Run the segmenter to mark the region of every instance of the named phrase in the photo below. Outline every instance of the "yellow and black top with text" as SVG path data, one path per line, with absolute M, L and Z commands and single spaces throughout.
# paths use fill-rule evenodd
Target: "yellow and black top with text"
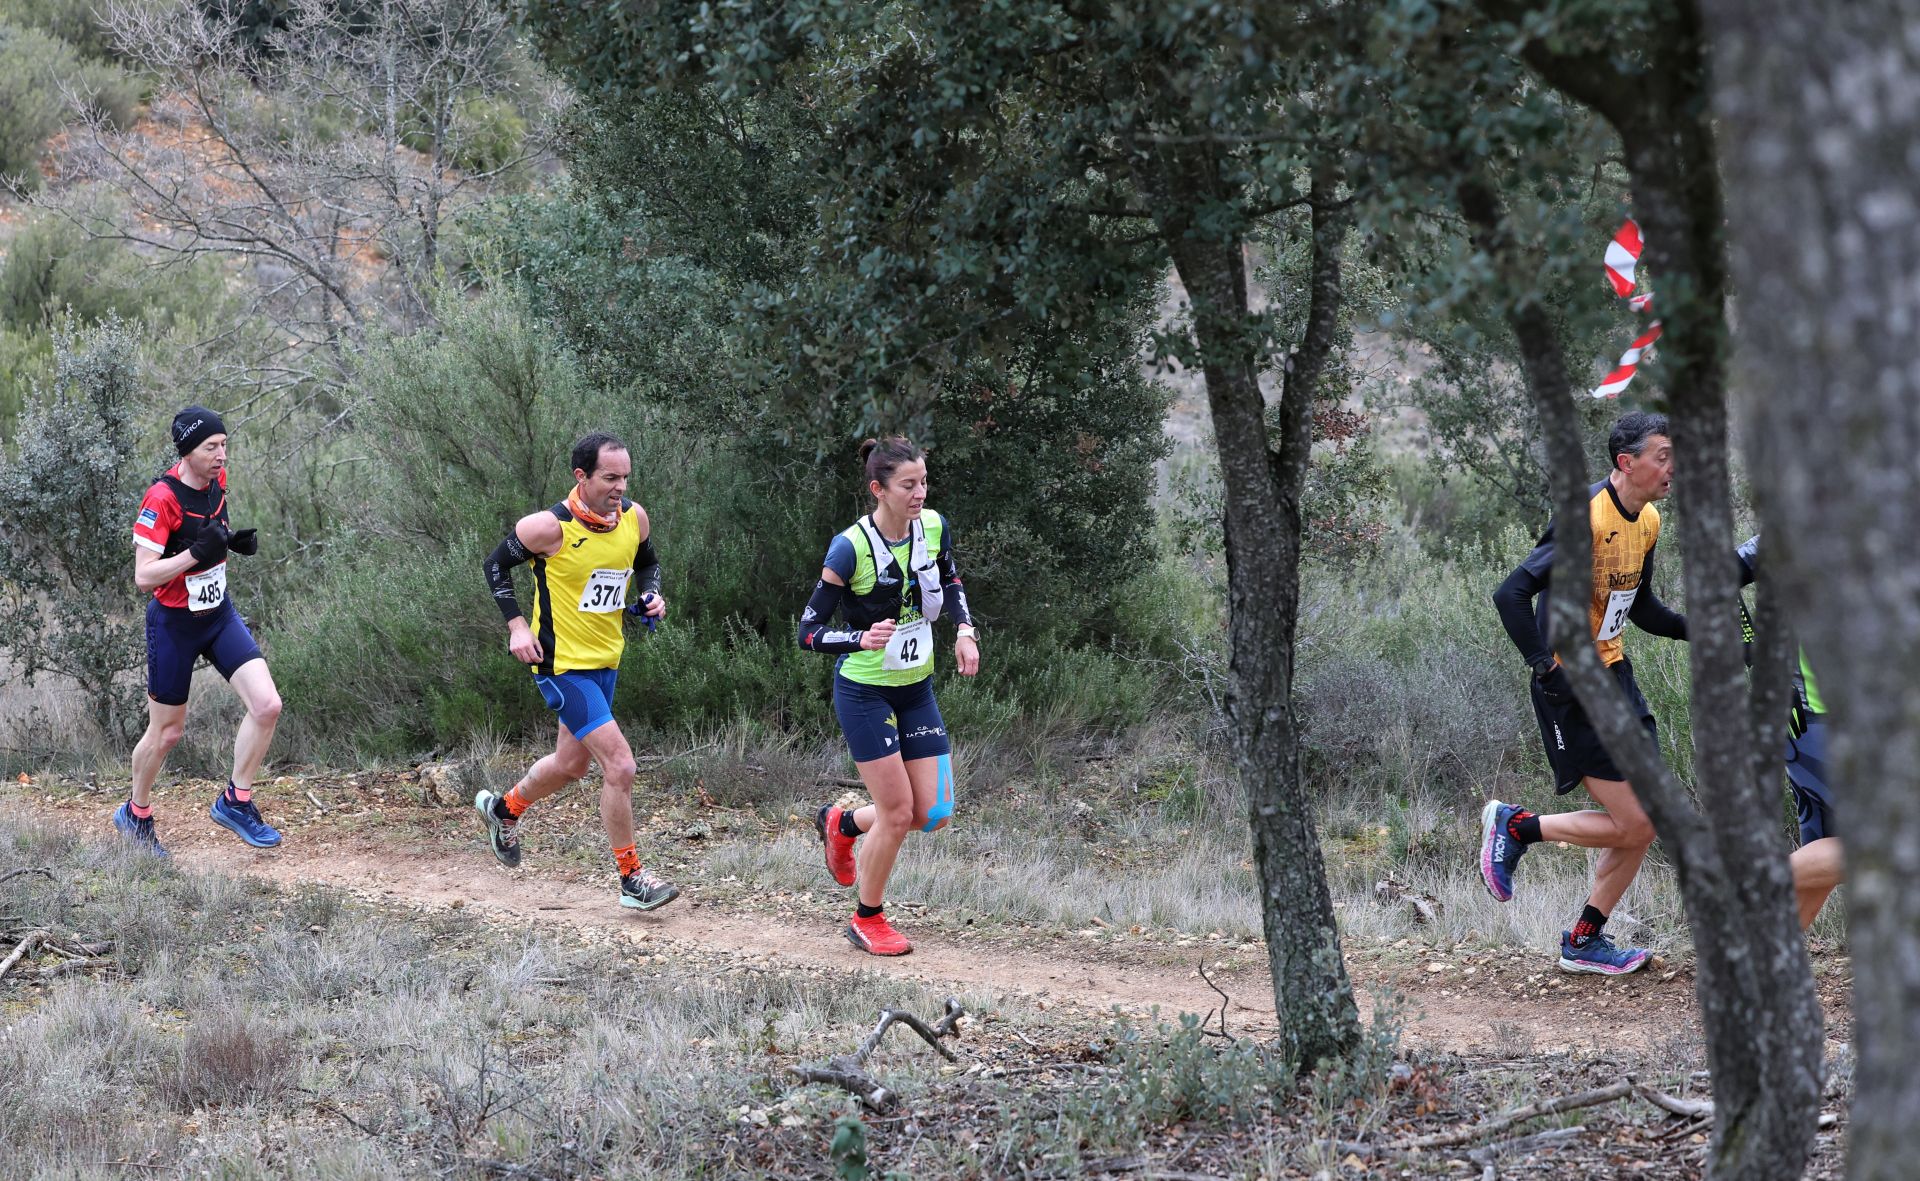
M 634 502 L 623 498 L 617 522 L 611 530 L 595 531 L 574 516 L 564 501 L 548 509 L 561 523 L 562 543 L 556 554 L 531 557 L 534 586 L 531 623 L 545 660 L 534 669 L 539 674 L 617 668 L 624 651 L 623 611 L 642 544 L 640 512 Z
M 1660 601 L 1653 589 L 1654 555 L 1662 523 L 1658 510 L 1651 502 L 1635 513 L 1626 512 L 1610 480 L 1603 480 L 1590 487 L 1587 524 L 1593 537 L 1593 583 L 1588 613 L 1593 643 L 1603 662 L 1611 667 L 1625 658 L 1621 636 L 1628 621 L 1649 634 L 1675 639 L 1686 639 L 1686 619 Z M 1555 526 L 1551 522 L 1532 551 L 1493 595 L 1505 629 L 1529 665 L 1537 667 L 1553 658 L 1546 637 Z

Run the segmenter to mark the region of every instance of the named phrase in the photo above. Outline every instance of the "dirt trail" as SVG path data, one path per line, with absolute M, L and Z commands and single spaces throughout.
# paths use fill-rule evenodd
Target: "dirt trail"
M 276 851 L 251 850 L 203 819 L 170 825 L 164 835 L 178 865 L 190 871 L 211 871 L 263 879 L 284 887 L 318 883 L 362 897 L 433 909 L 461 907 L 483 916 L 535 926 L 560 922 L 583 932 L 627 939 L 661 955 L 680 945 L 765 963 L 868 971 L 995 996 L 1105 1012 L 1115 1006 L 1132 1014 L 1158 1006 L 1163 1014 L 1213 1011 L 1221 999 L 1193 969 L 1099 958 L 1073 946 L 1020 944 L 1017 936 L 955 938 L 945 929 L 919 933 L 913 954 L 884 960 L 854 950 L 833 923 L 801 922 L 701 900 L 698 880 L 681 879 L 687 895 L 662 911 L 644 914 L 618 908 L 607 886 L 504 870 L 489 860 L 371 839 L 364 832 L 323 839 L 312 828 Z M 1492 1030 L 1525 1030 L 1523 1051 L 1650 1049 L 1695 1029 L 1690 973 L 1664 978 L 1645 973 L 1633 978 L 1559 977 L 1544 954 L 1514 970 L 1491 966 L 1479 981 L 1448 971 L 1445 980 L 1426 976 L 1419 964 L 1349 961 L 1366 1013 L 1374 990 L 1390 982 L 1409 1003 L 1408 1044 L 1431 1050 L 1493 1052 L 1512 1037 Z M 1210 973 L 1233 1000 L 1226 1019 L 1235 1033 L 1271 1034 L 1277 1027 L 1266 974 L 1257 966 Z M 105 828 L 103 810 L 96 801 L 29 799 L 18 810 L 55 824 Z M 1549 993 L 1514 995 L 1510 986 L 1515 970 L 1551 981 Z

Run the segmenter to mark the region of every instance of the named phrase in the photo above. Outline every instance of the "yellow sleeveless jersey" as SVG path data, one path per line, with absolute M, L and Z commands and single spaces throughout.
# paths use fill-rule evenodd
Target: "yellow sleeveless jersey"
M 624 499 L 618 522 L 613 530 L 603 533 L 589 530 L 561 502 L 550 509 L 562 525 L 562 546 L 553 556 L 533 558 L 534 592 L 532 623 L 545 659 L 535 670 L 543 674 L 618 668 L 624 649 L 623 612 L 641 538 L 638 508 Z
M 1593 563 L 1594 579 L 1589 611 L 1596 649 L 1605 664 L 1610 666 L 1624 659 L 1622 635 L 1630 608 L 1639 592 L 1647 557 L 1659 538 L 1661 520 L 1657 508 L 1649 502 L 1632 520 L 1625 516 L 1604 481 L 1591 496 L 1589 505 L 1594 551 Z

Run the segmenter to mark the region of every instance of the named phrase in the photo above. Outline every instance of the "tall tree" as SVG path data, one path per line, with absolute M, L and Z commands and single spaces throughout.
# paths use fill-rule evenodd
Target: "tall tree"
M 1227 708 L 1251 823 L 1281 1025 L 1304 1066 L 1354 1046 L 1359 1030 L 1301 770 L 1292 690 L 1305 479 L 1314 401 L 1336 339 L 1343 234 L 1339 152 L 1325 141 L 1311 99 L 1322 36 L 1343 13 L 1341 5 L 1163 5 L 1143 0 L 1076 9 L 1036 0 L 930 0 L 878 10 L 813 0 L 759 7 L 664 4 L 640 12 L 536 1 L 534 22 L 558 58 L 611 91 L 640 91 L 678 79 L 744 94 L 820 71 L 833 79 L 830 150 L 812 163 L 817 232 L 807 273 L 790 289 L 764 292 L 754 306 L 763 381 L 791 389 L 790 407 L 850 399 L 878 422 L 912 421 L 953 372 L 978 363 L 1002 368 L 1019 342 L 1040 331 L 1082 330 L 1156 282 L 1170 261 L 1191 305 L 1190 325 L 1164 336 L 1162 354 L 1203 367 L 1226 493 L 1233 692 Z M 1306 210 L 1314 254 L 1309 312 L 1299 336 L 1286 340 L 1250 300 L 1245 245 L 1254 226 L 1289 209 Z M 1280 400 L 1270 413 L 1260 378 L 1278 367 Z
M 1912 1176 L 1920 1129 L 1920 920 L 1920 628 L 1920 559 L 1913 542 L 1920 511 L 1920 373 L 1913 359 L 1912 327 L 1920 317 L 1920 214 L 1915 205 L 1915 145 L 1920 143 L 1920 11 L 1893 0 L 1837 5 L 1703 0 L 1715 61 L 1714 106 L 1725 130 L 1733 269 L 1745 309 L 1736 348 L 1751 453 L 1771 564 L 1833 708 L 1838 781 L 1847 785 L 1846 839 L 1857 1061 L 1850 1175 L 1878 1181 Z
M 1592 251 L 1513 208 L 1500 189 L 1493 163 L 1524 166 L 1552 124 L 1551 106 L 1502 66 L 1508 44 L 1550 86 L 1604 119 L 1620 137 L 1665 327 L 1665 365 L 1651 375 L 1672 412 L 1689 621 L 1697 809 L 1614 688 L 1587 639 L 1592 537 L 1582 528 L 1558 530 L 1553 579 L 1551 635 L 1585 709 L 1629 777 L 1676 863 L 1696 949 L 1696 987 L 1716 1085 L 1714 1172 L 1722 1177 L 1795 1178 L 1805 1169 L 1820 1095 L 1821 1015 L 1792 903 L 1789 872 L 1777 824 L 1780 778 L 1776 757 L 1785 701 L 1777 671 L 1751 702 L 1742 672 L 1734 567 L 1725 370 L 1726 297 L 1715 143 L 1706 110 L 1707 69 L 1698 25 L 1687 6 L 1482 1 L 1458 6 L 1428 34 L 1442 41 L 1423 56 L 1441 84 L 1436 109 L 1443 124 L 1459 98 L 1504 77 L 1508 104 L 1489 94 L 1478 123 L 1455 120 L 1448 166 L 1460 209 L 1473 229 L 1515 338 L 1543 429 L 1558 520 L 1585 520 L 1587 477 L 1571 372 L 1539 291 L 1539 276 L 1555 255 Z

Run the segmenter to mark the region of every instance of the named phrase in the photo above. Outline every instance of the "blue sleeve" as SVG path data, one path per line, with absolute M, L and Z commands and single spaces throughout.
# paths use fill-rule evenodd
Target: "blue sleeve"
M 829 547 L 823 562 L 824 567 L 831 570 L 845 582 L 851 582 L 857 564 L 855 551 L 851 541 L 843 534 L 835 536 Z

